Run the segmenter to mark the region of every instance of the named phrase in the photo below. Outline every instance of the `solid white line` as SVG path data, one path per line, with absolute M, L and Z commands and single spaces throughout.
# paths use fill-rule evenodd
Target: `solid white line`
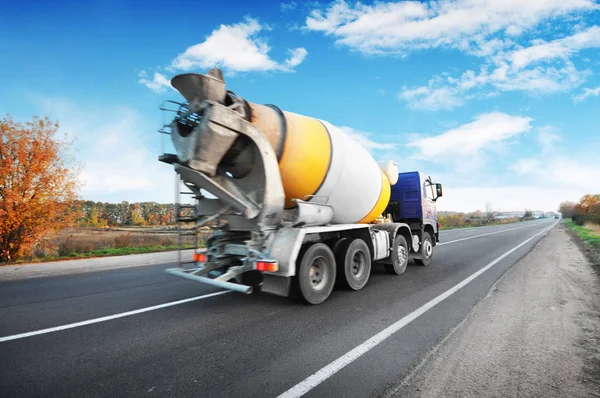
M 506 257 L 514 252 L 538 236 L 553 228 L 557 223 L 543 230 L 511 249 L 456 285 L 415 310 L 337 359 L 280 395 L 278 398 L 286 398 L 299 397 L 305 394 L 326 380 L 395 333 L 462 288 Z
M 439 246 L 467 240 L 474 239 L 480 237 L 507 232 L 525 228 L 529 228 L 534 226 L 538 226 L 541 224 L 533 224 L 531 225 L 523 226 L 521 227 L 502 230 L 473 236 L 458 239 L 446 242 L 439 243 L 435 246 Z
M 190 302 L 204 299 L 224 294 L 231 292 L 229 291 L 220 291 L 218 292 L 212 293 L 162 304 L 131 311 L 121 313 L 74 323 L 64 325 L 25 333 L 2 337 L 0 337 L 0 343 L 44 334 L 51 333 L 64 330 L 112 320 L 125 317 L 160 309 L 178 305 Z

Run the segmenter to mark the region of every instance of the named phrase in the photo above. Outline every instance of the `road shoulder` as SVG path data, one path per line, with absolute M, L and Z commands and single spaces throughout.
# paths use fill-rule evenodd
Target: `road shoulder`
M 600 396 L 600 349 L 598 343 L 600 336 L 600 284 L 593 268 L 566 230 L 566 226 L 558 225 L 524 258 L 507 272 L 461 324 L 392 392 L 389 396 L 438 397 L 524 396 L 565 397 Z
M 120 256 L 102 257 L 28 264 L 12 265 L 0 266 L 0 281 L 12 281 L 33 278 L 78 274 L 90 272 L 138 267 L 169 263 L 174 263 L 178 262 L 179 256 L 178 251 L 149 253 Z M 182 260 L 191 260 L 193 249 L 182 250 Z

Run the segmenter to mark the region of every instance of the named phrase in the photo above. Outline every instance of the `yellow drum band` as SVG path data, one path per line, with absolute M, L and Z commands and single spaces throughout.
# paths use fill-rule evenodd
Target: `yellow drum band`
M 320 121 L 312 118 L 281 110 L 273 105 L 266 106 L 249 103 L 252 114 L 251 122 L 263 132 L 277 153 L 281 177 L 286 196 L 285 205 L 286 210 L 295 207 L 294 198 L 303 199 L 316 193 L 326 177 L 331 162 L 332 146 L 331 139 L 327 130 Z
M 391 185 L 389 180 L 387 176 L 380 170 L 382 183 L 381 187 L 381 191 L 378 199 L 375 205 L 368 215 L 359 221 L 357 223 L 369 223 L 373 221 L 383 213 L 385 209 L 388 205 L 391 197 Z
M 292 198 L 304 199 L 307 195 L 315 195 L 326 177 L 331 163 L 332 153 L 332 143 L 328 131 L 322 123 L 315 119 L 284 111 L 287 128 L 283 149 L 279 163 L 281 176 L 286 196 L 286 208 L 291 208 L 295 206 Z
M 342 171 L 344 163 L 351 160 L 344 160 L 337 155 L 337 160 L 333 159 L 333 144 L 338 149 L 338 154 L 345 153 L 343 143 L 347 138 L 341 139 L 340 132 L 333 126 L 329 127 L 335 130 L 331 133 L 325 125 L 329 124 L 313 118 L 281 110 L 273 105 L 260 105 L 252 103 L 248 103 L 251 110 L 251 122 L 263 132 L 277 153 L 281 178 L 286 196 L 285 201 L 285 209 L 295 208 L 292 198 L 304 199 L 312 195 L 319 195 L 319 189 L 326 183 L 330 187 L 322 194 L 326 196 L 331 194 L 330 190 L 336 185 Z M 370 195 L 375 203 L 371 202 L 361 215 L 349 222 L 370 223 L 382 214 L 390 200 L 391 186 L 387 176 L 379 169 L 381 183 L 378 197 Z M 360 191 L 362 183 L 367 176 L 363 175 L 356 182 L 356 192 Z M 345 191 L 351 194 L 352 189 L 346 176 Z M 334 206 L 340 206 L 340 197 L 339 192 L 335 201 Z M 336 162 L 337 171 L 331 170 L 332 160 Z M 367 184 L 376 189 L 373 183 Z

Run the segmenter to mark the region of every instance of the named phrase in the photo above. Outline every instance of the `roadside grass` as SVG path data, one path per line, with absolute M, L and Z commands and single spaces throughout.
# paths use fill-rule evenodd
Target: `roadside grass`
M 498 220 L 490 222 L 489 223 L 485 222 L 474 224 L 450 225 L 441 225 L 440 230 L 451 230 L 456 229 L 475 228 L 485 226 L 490 226 L 510 224 L 520 222 L 526 220 L 521 220 L 517 218 L 513 218 L 509 219 L 503 220 Z
M 571 219 L 564 219 L 565 224 L 581 239 L 590 251 L 592 251 L 592 258 L 596 263 L 600 264 L 600 225 L 590 223 L 586 223 L 584 226 L 580 226 L 574 223 L 573 223 Z
M 178 237 L 174 229 L 158 228 L 85 228 L 81 227 L 61 230 L 46 237 L 36 244 L 28 255 L 17 261 L 3 264 L 8 265 L 43 262 L 95 257 L 115 256 L 176 250 L 178 249 Z M 181 249 L 195 248 L 196 243 L 195 236 L 182 236 Z M 198 246 L 202 247 L 210 231 L 205 231 L 198 235 Z
M 117 256 L 157 252 L 178 250 L 179 247 L 175 245 L 169 246 L 144 246 L 132 247 L 110 248 L 100 249 L 87 252 L 74 252 L 64 255 L 40 257 L 30 257 L 8 263 L 2 264 L 3 265 L 13 265 L 55 261 L 81 259 L 87 258 L 100 257 Z M 181 249 L 191 249 L 196 246 L 191 245 L 182 245 Z

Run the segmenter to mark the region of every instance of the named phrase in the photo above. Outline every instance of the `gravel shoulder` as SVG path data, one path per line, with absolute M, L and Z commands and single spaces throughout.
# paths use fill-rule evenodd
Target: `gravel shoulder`
M 459 326 L 412 371 L 389 396 L 432 397 L 575 397 L 600 396 L 600 284 L 596 271 L 568 233 L 564 225 L 560 224 L 525 257 L 505 274 Z

